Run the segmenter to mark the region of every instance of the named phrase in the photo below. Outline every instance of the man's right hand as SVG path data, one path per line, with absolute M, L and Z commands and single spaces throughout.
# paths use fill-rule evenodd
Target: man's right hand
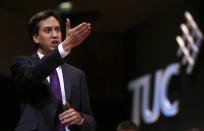
M 73 28 L 72 29 L 70 25 L 70 21 L 67 17 L 66 26 L 66 37 L 64 41 L 63 40 L 62 45 L 63 49 L 67 52 L 71 52 L 70 51 L 73 47 L 77 46 L 83 42 L 85 40 L 87 36 L 89 36 L 91 28 L 91 24 L 89 23 L 84 22 L 77 26 Z

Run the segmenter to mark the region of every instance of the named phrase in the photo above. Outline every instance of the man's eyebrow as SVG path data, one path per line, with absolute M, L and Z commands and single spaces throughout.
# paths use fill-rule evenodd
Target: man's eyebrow
M 46 26 L 43 28 L 52 28 L 55 27 L 53 28 L 60 27 L 60 25 L 59 25 L 57 26 Z

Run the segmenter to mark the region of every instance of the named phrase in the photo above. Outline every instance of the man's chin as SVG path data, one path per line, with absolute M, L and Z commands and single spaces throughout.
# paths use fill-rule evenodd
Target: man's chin
M 53 46 L 49 49 L 52 51 L 59 46 Z

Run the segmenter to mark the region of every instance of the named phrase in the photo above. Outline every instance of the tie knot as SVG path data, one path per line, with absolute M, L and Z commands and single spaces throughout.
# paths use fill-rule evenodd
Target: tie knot
M 56 75 L 57 74 L 57 70 L 56 69 L 54 70 L 49 74 L 52 75 Z

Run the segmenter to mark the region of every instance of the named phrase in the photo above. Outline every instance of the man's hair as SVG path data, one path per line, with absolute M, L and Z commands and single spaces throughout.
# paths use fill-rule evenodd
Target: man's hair
M 138 131 L 139 130 L 135 124 L 129 120 L 124 121 L 120 122 L 118 126 L 117 127 L 117 131 L 122 131 L 129 130 Z
M 33 40 L 32 38 L 33 36 L 38 34 L 39 28 L 39 22 L 42 20 L 44 20 L 52 16 L 57 19 L 60 24 L 60 26 L 62 22 L 60 13 L 58 11 L 54 10 L 46 10 L 42 11 L 36 14 L 32 17 L 30 19 L 27 25 L 27 28 L 29 36 L 31 39 L 32 40 Z

